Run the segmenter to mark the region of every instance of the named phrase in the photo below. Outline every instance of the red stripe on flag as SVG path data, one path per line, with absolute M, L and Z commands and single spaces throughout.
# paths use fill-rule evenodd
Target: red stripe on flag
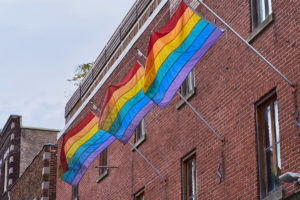
M 73 136 L 86 126 L 95 116 L 94 114 L 90 112 L 83 120 L 72 129 L 65 134 L 63 138 L 63 141 L 61 147 L 60 158 L 62 167 L 64 172 L 68 170 L 68 166 L 64 149 L 64 147 L 67 141 Z
M 141 66 L 137 63 L 139 62 L 135 62 L 134 65 L 130 71 L 122 81 L 116 85 L 113 85 L 109 86 L 108 90 L 105 97 L 103 104 L 101 108 L 101 112 L 100 117 L 101 119 L 104 110 L 112 95 L 116 90 L 123 86 L 129 81 L 131 80 L 133 76 L 134 76 Z
M 164 36 L 174 29 L 178 21 L 183 14 L 187 8 L 187 6 L 184 1 L 181 1 L 181 3 L 176 12 L 168 23 L 164 28 L 159 31 L 155 31 L 151 34 L 148 48 L 147 57 L 151 51 L 153 47 L 153 46 L 158 39 Z

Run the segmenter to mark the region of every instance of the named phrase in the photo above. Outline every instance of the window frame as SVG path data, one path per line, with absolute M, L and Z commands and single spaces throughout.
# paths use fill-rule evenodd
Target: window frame
M 103 150 L 99 156 L 99 166 L 108 166 L 108 148 L 107 148 Z M 98 183 L 103 179 L 109 174 L 109 168 L 103 168 L 99 167 L 99 175 L 97 179 L 97 183 Z M 104 155 L 104 159 L 103 157 Z
M 275 192 L 281 189 L 281 184 L 279 178 L 281 170 L 280 169 L 281 165 L 280 144 L 280 134 L 278 114 L 278 101 L 276 93 L 277 91 L 273 90 L 257 102 L 255 104 L 256 126 L 256 130 L 257 160 L 259 171 L 259 183 L 260 193 L 261 199 L 266 197 Z M 275 182 L 272 190 L 268 191 L 268 172 L 267 159 L 266 155 L 270 148 L 275 156 L 269 161 L 274 168 L 274 163 L 276 163 L 276 167 L 274 181 Z M 266 142 L 266 122 L 269 127 L 269 123 L 271 126 L 271 128 L 268 128 L 268 132 L 271 129 L 271 144 L 269 147 L 265 148 Z M 270 114 L 267 116 L 271 117 L 267 123 L 264 117 L 265 113 L 264 109 L 268 108 L 266 107 L 270 107 Z M 275 106 L 275 102 L 277 102 L 277 106 Z
M 144 186 L 143 188 L 139 190 L 139 191 L 134 194 L 134 200 L 144 200 L 145 199 L 144 196 L 145 198 Z M 139 198 L 143 197 L 142 198 L 142 199 Z
M 143 118 L 137 127 L 135 131 L 135 136 L 134 141 L 135 147 L 137 147 L 142 143 L 145 141 L 146 137 L 145 119 L 146 118 Z M 140 128 L 141 129 L 143 130 L 141 132 L 144 134 L 139 134 L 140 132 Z M 140 135 L 139 137 L 137 136 Z
M 196 93 L 196 88 L 195 73 L 195 69 L 193 68 L 189 73 L 189 74 L 180 87 L 180 94 L 185 97 L 186 100 L 188 100 L 192 98 Z M 183 85 L 186 84 L 187 80 L 190 76 L 191 77 L 194 79 L 190 82 L 192 82 L 192 88 L 191 88 L 186 92 L 184 92 Z M 181 98 L 180 98 L 176 105 L 176 109 L 179 110 L 184 104 L 185 106 L 185 101 Z M 189 75 L 192 74 L 192 76 Z
M 79 200 L 79 188 L 78 190 L 79 185 L 75 186 L 72 186 L 72 200 Z
M 252 31 L 259 27 L 263 22 L 267 20 L 267 18 L 271 16 L 273 12 L 272 9 L 272 1 L 270 0 L 250 0 L 251 14 L 251 25 Z M 261 5 L 258 1 L 264 1 L 265 3 L 263 4 L 265 9 L 262 12 L 260 4 Z M 265 13 L 263 17 L 262 14 L 262 13 Z M 268 11 L 268 15 L 267 13 Z
M 180 93 L 184 96 L 186 96 L 193 92 L 195 88 L 195 72 L 193 68 L 189 73 L 185 80 L 183 82 L 181 86 L 180 87 Z M 192 80 L 189 79 L 191 78 Z M 191 82 L 191 87 L 190 85 Z
M 182 183 L 182 200 L 189 200 L 188 193 L 188 180 L 187 176 L 188 172 L 188 166 L 187 168 L 188 162 L 188 161 L 193 160 L 195 165 L 194 168 L 193 175 L 194 173 L 194 190 L 195 194 L 194 195 L 194 199 L 192 200 L 197 200 L 197 166 L 196 153 L 194 149 L 193 151 L 189 153 L 181 159 Z
M 4 162 L 4 176 L 3 189 L 3 193 L 7 192 L 8 188 L 8 182 L 9 178 L 8 175 L 9 175 L 8 171 L 9 165 L 8 167 L 9 162 L 8 164 L 8 158 L 6 158 Z

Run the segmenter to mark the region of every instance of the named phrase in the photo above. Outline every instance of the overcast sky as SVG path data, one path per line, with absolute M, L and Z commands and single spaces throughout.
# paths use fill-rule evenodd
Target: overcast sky
M 64 108 L 67 101 L 76 89 L 74 85 L 66 80 L 73 76 L 76 67 L 80 64 L 86 63 L 94 61 L 116 28 L 122 20 L 133 4 L 135 0 L 108 1 L 104 0 L 0 0 L 0 97 L 0 129 L 2 128 L 11 114 L 22 115 L 23 126 L 29 126 L 46 128 L 61 129 L 64 127 Z

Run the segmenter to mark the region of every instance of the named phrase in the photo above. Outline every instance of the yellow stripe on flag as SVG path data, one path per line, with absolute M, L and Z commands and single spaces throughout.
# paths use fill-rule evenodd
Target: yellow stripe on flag
M 69 163 L 69 161 L 70 161 L 72 157 L 81 145 L 88 141 L 88 140 L 96 134 L 99 129 L 98 127 L 98 123 L 81 138 L 74 143 L 66 154 L 67 163 Z
M 189 34 L 195 26 L 201 19 L 198 15 L 194 14 L 173 41 L 172 41 L 163 47 L 163 48 L 155 58 L 154 63 L 145 76 L 145 81 L 144 90 L 142 91 L 146 92 L 154 80 L 156 76 L 156 74 L 162 64 L 165 60 L 170 54 L 171 53 L 179 47 Z M 165 45 L 163 44 L 158 44 L 161 45 Z
M 117 116 L 119 112 L 122 108 L 126 102 L 132 98 L 140 91 L 144 84 L 144 77 L 141 77 L 138 81 L 136 76 L 134 76 L 133 79 L 137 82 L 136 85 L 125 94 L 121 97 L 118 100 L 114 106 L 112 110 L 106 119 L 103 128 L 104 131 L 109 131 L 110 127 L 113 123 Z

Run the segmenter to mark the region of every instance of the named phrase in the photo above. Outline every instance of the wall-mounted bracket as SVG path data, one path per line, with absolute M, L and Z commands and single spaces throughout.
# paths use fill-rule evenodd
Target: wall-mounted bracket
M 221 184 L 222 180 L 222 176 L 220 172 L 220 167 L 221 165 L 222 164 L 218 163 L 217 172 L 218 177 L 219 175 L 219 180 L 218 184 Z
M 300 135 L 300 122 L 298 121 L 300 116 L 300 112 L 296 112 L 296 120 L 295 118 L 296 122 L 296 125 L 299 129 L 299 137 Z
M 120 168 L 117 166 L 95 166 L 95 168 L 106 168 L 104 169 L 111 168 Z

